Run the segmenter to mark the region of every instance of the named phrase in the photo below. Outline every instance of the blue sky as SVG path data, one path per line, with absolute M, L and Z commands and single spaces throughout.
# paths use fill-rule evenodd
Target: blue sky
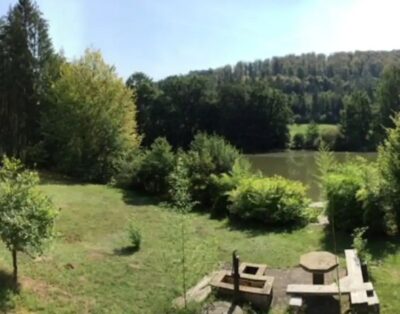
M 130 74 L 137 71 L 143 71 L 155 79 L 159 79 L 169 75 L 185 73 L 191 70 L 234 64 L 238 61 L 249 61 L 292 53 L 348 51 L 374 49 L 388 50 L 400 48 L 400 40 L 398 34 L 400 27 L 400 20 L 397 16 L 400 11 L 400 1 L 394 0 L 269 0 L 77 0 L 58 1 L 53 0 L 36 0 L 50 26 L 50 34 L 56 49 L 63 49 L 65 54 L 69 58 L 79 57 L 87 47 L 101 50 L 107 62 L 115 65 L 119 74 L 125 78 Z M 0 14 L 3 15 L 16 0 L 0 0 Z

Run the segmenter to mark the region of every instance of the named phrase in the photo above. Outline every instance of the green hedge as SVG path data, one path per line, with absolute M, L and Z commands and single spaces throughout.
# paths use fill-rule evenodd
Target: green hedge
M 306 196 L 306 187 L 299 182 L 286 179 L 278 176 L 267 178 L 260 178 L 254 177 L 241 180 L 237 187 L 228 193 L 229 197 L 229 212 L 240 219 L 257 221 L 270 225 L 291 225 L 303 223 L 309 220 L 308 206 L 310 201 Z
M 357 228 L 365 226 L 369 226 L 369 232 L 376 233 L 384 232 L 387 224 L 380 184 L 379 174 L 375 165 L 367 163 L 364 159 L 360 158 L 343 164 L 339 164 L 327 173 L 323 181 L 327 200 L 327 212 L 330 222 L 334 224 L 337 229 L 342 229 L 350 232 Z
M 183 154 L 183 159 L 185 167 L 187 167 L 189 178 L 191 185 L 191 192 L 193 200 L 197 201 L 203 208 L 210 208 L 212 205 L 212 201 L 215 193 L 211 175 L 219 175 L 223 173 L 229 173 L 232 169 L 236 161 L 241 158 L 241 155 L 237 149 L 226 141 L 221 137 L 215 135 L 197 134 L 190 145 L 190 149 L 187 153 Z

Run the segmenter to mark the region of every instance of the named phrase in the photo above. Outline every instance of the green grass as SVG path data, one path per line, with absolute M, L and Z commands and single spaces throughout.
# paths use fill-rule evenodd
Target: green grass
M 43 313 L 163 313 L 173 299 L 181 293 L 179 277 L 178 233 L 179 215 L 154 204 L 152 199 L 107 186 L 76 184 L 69 182 L 55 182 L 42 185 L 43 190 L 49 194 L 61 211 L 57 224 L 58 235 L 45 257 L 35 261 L 24 255 L 20 254 L 20 271 L 23 287 L 19 296 L 13 296 L 3 284 L 11 270 L 10 255 L 3 246 L 0 250 L 1 285 L 0 292 L 0 305 L 2 309 L 13 306 L 18 313 L 38 312 Z M 238 249 L 242 260 L 265 263 L 272 267 L 288 267 L 296 265 L 301 254 L 310 250 L 331 249 L 331 239 L 321 226 L 313 226 L 291 231 L 269 231 L 232 226 L 225 220 L 212 220 L 206 215 L 191 212 L 186 218 L 189 241 L 188 245 L 189 285 L 193 284 L 205 274 L 229 262 L 233 249 Z M 382 313 L 396 313 L 400 307 L 400 242 L 377 241 L 371 244 L 375 265 L 372 270 L 382 307 Z M 123 248 L 129 245 L 126 230 L 130 219 L 134 220 L 142 233 L 142 245 L 140 250 L 133 254 L 125 254 Z M 349 237 L 343 236 L 338 238 L 340 250 L 348 246 Z
M 308 124 L 292 124 L 289 126 L 290 136 L 292 137 L 295 135 L 293 134 L 300 133 L 305 134 L 308 126 L 310 125 Z M 323 133 L 331 130 L 336 131 L 338 130 L 338 125 L 330 124 L 318 124 L 318 126 L 320 133 Z

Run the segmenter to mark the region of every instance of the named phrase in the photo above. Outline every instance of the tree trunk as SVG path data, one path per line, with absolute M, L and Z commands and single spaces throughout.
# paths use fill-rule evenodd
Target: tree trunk
M 18 273 L 17 256 L 17 252 L 14 248 L 12 251 L 13 267 L 13 278 L 15 286 L 16 287 L 17 287 L 18 281 Z

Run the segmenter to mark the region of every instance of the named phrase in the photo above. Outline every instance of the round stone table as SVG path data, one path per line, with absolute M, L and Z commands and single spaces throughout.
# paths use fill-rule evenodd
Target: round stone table
M 324 274 L 331 271 L 338 266 L 338 261 L 337 257 L 333 254 L 329 252 L 323 251 L 315 251 L 302 255 L 300 258 L 300 264 L 302 268 L 309 272 L 313 273 L 313 284 L 320 284 L 318 285 L 324 284 Z

